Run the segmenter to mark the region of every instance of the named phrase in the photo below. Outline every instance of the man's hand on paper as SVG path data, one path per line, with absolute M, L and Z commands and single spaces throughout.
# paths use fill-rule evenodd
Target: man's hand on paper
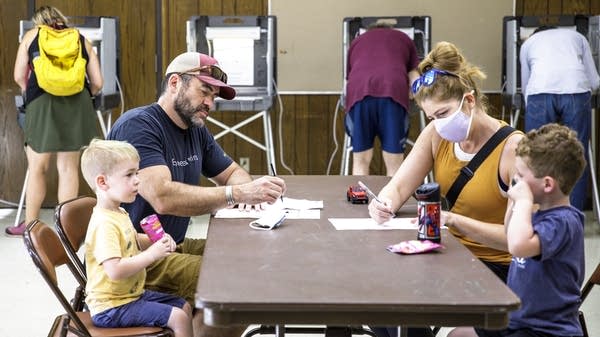
M 260 211 L 265 210 L 267 207 L 268 203 L 264 202 L 263 203 L 255 204 L 250 204 L 240 203 L 238 204 L 238 208 L 240 211 L 244 211 L 248 212 L 253 210 Z

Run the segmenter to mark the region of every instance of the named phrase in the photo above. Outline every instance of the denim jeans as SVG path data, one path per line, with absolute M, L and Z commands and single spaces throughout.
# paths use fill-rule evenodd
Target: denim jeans
M 584 147 L 586 160 L 588 164 L 581 177 L 575 185 L 570 197 L 571 205 L 582 211 L 585 204 L 589 171 L 588 146 L 590 138 L 591 126 L 591 94 L 589 93 L 569 94 L 537 94 L 528 96 L 525 115 L 525 132 L 537 128 L 548 123 L 558 123 L 567 126 L 576 132 L 579 139 Z

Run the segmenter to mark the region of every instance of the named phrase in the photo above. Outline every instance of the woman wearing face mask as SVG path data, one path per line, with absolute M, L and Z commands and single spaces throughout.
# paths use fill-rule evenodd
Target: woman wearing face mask
M 373 199 L 369 206 L 370 216 L 379 223 L 389 220 L 392 212 L 398 210 L 424 180 L 429 171 L 433 169 L 435 181 L 440 184 L 442 195 L 446 194 L 461 170 L 505 122 L 492 117 L 487 113 L 488 107 L 486 97 L 482 94 L 477 82 L 486 77 L 479 68 L 467 62 L 455 45 L 447 42 L 439 42 L 417 67 L 421 75 L 413 84 L 413 94 L 416 102 L 432 122 L 421 132 L 408 156 L 388 184 L 381 190 L 379 197 L 383 204 Z M 442 213 L 442 221 L 457 238 L 500 277 L 505 280 L 510 260 L 503 223 L 507 200 L 506 192 L 510 181 L 515 160 L 515 147 L 522 137 L 522 132 L 514 131 L 490 153 L 458 196 L 452 210 Z
M 485 74 L 477 67 L 467 62 L 456 46 L 448 42 L 439 42 L 418 66 L 419 77 L 412 85 L 414 99 L 431 121 L 418 137 L 413 148 L 387 185 L 381 190 L 378 197 L 383 203 L 373 199 L 369 205 L 370 216 L 378 223 L 386 222 L 411 196 L 432 168 L 434 173 L 434 180 L 439 183 L 442 195 L 446 195 L 462 168 L 480 151 L 483 145 L 506 123 L 488 115 L 487 100 L 476 82 L 485 78 Z M 505 282 L 511 257 L 508 251 L 503 221 L 507 203 L 507 192 L 515 160 L 515 149 L 522 136 L 521 132 L 513 131 L 488 155 L 459 194 L 451 210 L 442 212 L 442 221 L 456 237 Z M 395 328 L 375 328 L 376 333 L 381 337 L 395 335 Z M 421 329 L 414 329 L 422 335 Z

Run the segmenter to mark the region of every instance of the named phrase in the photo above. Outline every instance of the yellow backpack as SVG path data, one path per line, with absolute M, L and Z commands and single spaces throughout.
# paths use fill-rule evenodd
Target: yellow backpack
M 48 93 L 57 96 L 70 96 L 78 93 L 82 91 L 84 87 L 87 61 L 82 57 L 82 46 L 80 42 L 78 29 L 72 28 L 68 28 L 57 30 L 49 26 L 41 25 L 39 28 L 38 38 L 39 44 L 39 56 L 34 58 L 32 62 L 39 87 Z

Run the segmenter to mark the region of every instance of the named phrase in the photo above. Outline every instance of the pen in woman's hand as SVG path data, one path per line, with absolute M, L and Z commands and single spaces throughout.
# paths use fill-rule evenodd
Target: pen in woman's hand
M 274 164 L 270 163 L 270 167 L 272 172 L 272 176 L 275 177 L 277 176 L 273 165 Z M 280 198 L 283 203 L 283 194 L 282 195 L 281 193 Z
M 378 202 L 384 205 L 386 204 L 380 200 L 362 181 L 358 181 L 358 185 L 367 192 L 367 193 L 370 197 L 374 199 Z
M 381 200 L 361 181 L 358 181 L 358 185 L 365 190 L 370 197 L 378 202 L 383 205 L 388 206 L 386 203 Z M 394 217 L 396 215 L 392 212 L 389 213 Z

